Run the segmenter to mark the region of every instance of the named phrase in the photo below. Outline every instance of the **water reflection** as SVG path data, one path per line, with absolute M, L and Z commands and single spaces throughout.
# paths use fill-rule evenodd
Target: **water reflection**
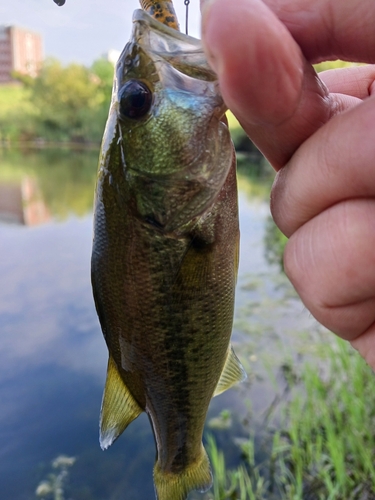
M 25 176 L 18 182 L 4 181 L 0 183 L 0 220 L 4 222 L 13 223 L 29 226 L 38 225 L 48 221 L 51 217 L 48 208 L 42 199 L 37 181 L 29 176 Z
M 43 204 L 45 223 L 28 228 L 0 223 L 0 421 L 0 489 L 2 498 L 24 500 L 34 499 L 37 487 L 49 475 L 52 459 L 61 454 L 77 459 L 69 471 L 69 480 L 64 485 L 65 497 L 77 500 L 140 500 L 153 498 L 152 470 L 154 461 L 154 442 L 147 416 L 141 415 L 108 451 L 101 452 L 98 442 L 98 421 L 101 396 L 105 378 L 107 353 L 94 308 L 90 283 L 90 261 L 92 230 L 91 209 L 96 174 L 97 152 L 50 151 L 39 152 L 2 151 L 0 158 L 0 186 L 15 186 L 16 192 L 27 177 L 34 183 L 34 199 Z M 238 442 L 248 435 L 249 428 L 258 429 L 265 419 L 265 414 L 278 394 L 282 394 L 285 387 L 280 369 L 292 346 L 296 355 L 306 346 L 305 339 L 299 340 L 294 331 L 311 321 L 295 298 L 282 280 L 277 266 L 271 266 L 264 257 L 265 222 L 269 216 L 268 203 L 269 183 L 252 182 L 251 176 L 241 175 L 241 258 L 233 341 L 236 352 L 247 367 L 250 376 L 247 383 L 214 399 L 210 407 L 208 418 L 220 447 L 225 447 L 227 464 L 232 465 L 240 460 L 241 452 Z M 276 384 L 270 384 L 270 373 Z M 13 193 L 13 203 L 18 195 Z
M 30 187 L 25 186 L 24 198 L 36 198 L 42 201 L 48 212 L 55 219 L 64 220 L 72 213 L 81 216 L 90 212 L 92 208 L 93 188 L 95 182 L 98 151 L 78 151 L 49 149 L 41 151 L 33 150 L 14 150 L 0 149 L 0 184 L 5 185 L 22 186 L 26 179 L 29 179 Z M 27 192 L 31 186 L 31 193 Z

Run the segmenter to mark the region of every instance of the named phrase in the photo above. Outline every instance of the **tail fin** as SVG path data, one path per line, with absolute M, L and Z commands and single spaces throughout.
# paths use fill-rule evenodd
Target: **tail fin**
M 206 452 L 202 444 L 200 454 L 198 458 L 194 463 L 187 466 L 185 470 L 180 473 L 176 474 L 162 471 L 157 461 L 154 468 L 154 480 L 157 497 L 158 500 L 186 500 L 188 494 L 193 490 L 197 490 L 201 492 L 207 491 L 212 485 L 212 475 L 209 460 Z

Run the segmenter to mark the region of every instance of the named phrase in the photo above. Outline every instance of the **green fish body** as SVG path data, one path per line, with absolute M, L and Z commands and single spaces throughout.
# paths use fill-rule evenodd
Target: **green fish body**
M 95 304 L 109 352 L 108 372 L 101 410 L 100 441 L 103 449 L 108 447 L 142 411 L 146 411 L 151 422 L 157 447 L 157 458 L 154 471 L 156 493 L 159 500 L 184 500 L 193 488 L 203 491 L 211 487 L 212 479 L 208 458 L 202 444 L 204 423 L 211 398 L 246 377 L 244 371 L 230 346 L 237 270 L 239 237 L 235 158 L 227 126 L 221 120 L 226 109 L 219 92 L 216 77 L 205 60 L 200 41 L 182 34 L 160 23 L 141 10 L 134 12 L 133 33 L 117 64 L 111 106 L 102 145 L 95 198 L 94 235 L 92 258 L 92 281 Z

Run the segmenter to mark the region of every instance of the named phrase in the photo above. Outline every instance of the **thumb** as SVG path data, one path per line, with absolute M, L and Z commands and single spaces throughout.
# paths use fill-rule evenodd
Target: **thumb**
M 284 24 L 278 19 L 271 9 L 259 0 L 202 0 L 202 39 L 209 62 L 217 73 L 223 97 L 227 105 L 237 117 L 246 132 L 275 168 L 279 169 L 286 163 L 301 143 L 332 116 L 333 105 L 330 101 L 328 90 L 305 59 L 299 47 Z

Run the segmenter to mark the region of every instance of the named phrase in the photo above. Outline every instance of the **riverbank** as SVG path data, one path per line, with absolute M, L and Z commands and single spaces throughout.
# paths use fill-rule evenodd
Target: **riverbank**
M 242 464 L 235 469 L 227 470 L 224 455 L 211 435 L 208 441 L 215 479 L 213 492 L 206 495 L 206 500 L 228 500 L 232 499 L 249 500 L 369 500 L 375 499 L 375 379 L 374 374 L 358 354 L 344 341 L 330 336 L 327 331 L 326 357 L 323 366 L 308 361 L 299 369 L 294 366 L 287 367 L 285 374 L 289 387 L 289 397 L 276 404 L 283 417 L 276 428 L 268 424 L 261 436 L 251 436 L 238 442 L 242 457 Z M 276 408 L 270 408 L 272 414 Z

